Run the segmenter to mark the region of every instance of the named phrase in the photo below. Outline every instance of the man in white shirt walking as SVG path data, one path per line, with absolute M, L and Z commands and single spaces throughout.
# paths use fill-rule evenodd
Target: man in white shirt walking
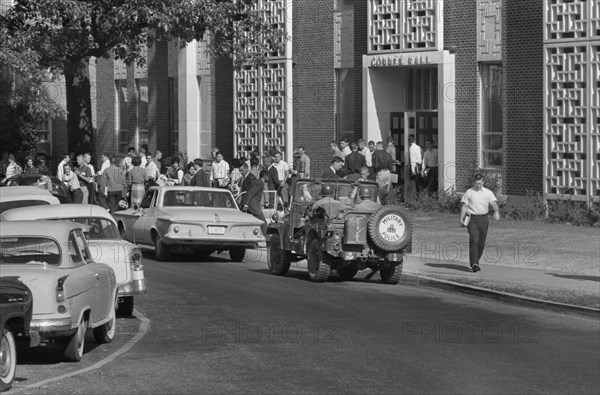
M 488 212 L 490 204 L 494 211 L 494 218 L 497 222 L 500 218 L 499 207 L 495 196 L 493 192 L 483 186 L 483 176 L 480 174 L 476 174 L 473 187 L 466 191 L 462 199 L 462 206 L 459 220 L 462 226 L 465 222 L 465 216 L 470 215 L 467 227 L 469 235 L 469 261 L 473 272 L 478 272 L 480 268 L 479 262 L 484 250 L 486 241 L 489 224 Z

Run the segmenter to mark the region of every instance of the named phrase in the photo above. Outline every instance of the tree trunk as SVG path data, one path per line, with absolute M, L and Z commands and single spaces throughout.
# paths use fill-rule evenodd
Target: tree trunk
M 77 154 L 81 154 L 87 152 L 93 153 L 94 144 L 93 135 L 91 97 L 89 71 L 89 57 L 79 62 L 65 64 L 64 71 L 66 84 L 67 116 L 68 145 L 69 151 Z

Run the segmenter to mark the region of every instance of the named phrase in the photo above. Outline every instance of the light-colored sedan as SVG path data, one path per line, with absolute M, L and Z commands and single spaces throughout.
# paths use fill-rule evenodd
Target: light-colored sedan
M 83 355 L 86 330 L 91 327 L 96 342 L 101 343 L 111 342 L 115 336 L 116 318 L 117 286 L 115 274 L 111 266 L 93 261 L 82 229 L 82 225 L 52 221 L 17 221 L 2 223 L 0 230 L 0 271 L 3 276 L 17 276 L 31 289 L 34 300 L 31 330 L 37 332 L 42 340 L 54 339 L 63 345 L 64 357 L 67 361 L 79 361 Z
M 149 189 L 144 198 L 140 207 L 136 207 L 114 213 L 123 238 L 136 244 L 154 245 L 157 260 L 169 260 L 171 250 L 178 247 L 192 247 L 198 254 L 209 254 L 217 250 L 221 251 L 228 250 L 232 261 L 242 262 L 247 248 L 254 248 L 261 242 L 265 241 L 260 228 L 263 222 L 248 214 L 240 212 L 231 192 L 225 189 L 197 187 L 173 186 L 156 186 Z
M 14 187 L 4 187 L 0 188 L 0 213 L 15 208 L 42 205 L 56 205 L 60 204 L 59 199 L 54 196 L 49 192 L 40 188 L 33 186 L 16 186 Z
M 142 253 L 139 247 L 121 238 L 115 220 L 108 211 L 99 206 L 93 205 L 71 204 L 61 204 L 63 205 L 29 207 L 9 210 L 0 215 L 0 221 L 33 220 L 45 219 L 54 220 L 65 220 L 77 222 L 87 226 L 88 246 L 94 260 L 108 264 L 113 268 L 117 279 L 119 302 L 117 314 L 124 316 L 130 316 L 134 308 L 134 295 L 146 293 L 146 282 L 142 262 Z

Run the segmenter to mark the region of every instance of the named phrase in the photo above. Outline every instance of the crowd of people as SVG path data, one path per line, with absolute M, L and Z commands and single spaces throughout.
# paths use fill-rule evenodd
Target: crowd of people
M 288 203 L 289 189 L 295 178 L 319 177 L 325 179 L 336 179 L 341 178 L 353 181 L 377 181 L 381 190 L 389 189 L 395 181 L 391 176 L 402 170 L 397 157 L 394 139 L 389 137 L 386 145 L 381 141 L 377 142 L 360 139 L 352 143 L 345 139 L 331 142 L 332 158 L 329 165 L 320 174 L 311 171 L 311 161 L 303 146 L 299 146 L 294 150 L 293 159 L 289 161 L 284 160 L 284 150 L 280 147 L 273 147 L 262 154 L 257 151 L 226 161 L 222 152 L 216 146 L 212 150 L 210 167 L 201 159 L 195 159 L 184 165 L 181 158 L 176 156 L 166 160 L 160 151 L 152 153 L 140 148 L 138 153 L 134 147 L 129 147 L 127 155 L 122 158 L 105 153 L 101 156 L 100 167 L 96 172 L 91 162 L 92 156 L 88 152 L 77 156 L 64 153 L 56 169 L 56 176 L 68 189 L 71 203 L 98 204 L 113 212 L 126 207 L 140 204 L 147 188 L 152 185 L 183 185 L 225 188 L 237 195 L 252 189 L 254 182 L 262 181 L 264 190 L 277 191 L 284 205 Z M 410 182 L 416 191 L 426 188 L 431 195 L 437 191 L 438 162 L 437 150 L 432 140 L 428 138 L 425 152 L 417 145 L 414 136 L 410 136 L 407 165 L 410 169 Z M 5 152 L 0 162 L 2 176 L 5 180 L 22 173 L 39 175 L 39 184 L 48 185 L 49 170 L 43 160 L 28 155 L 20 166 L 12 153 Z

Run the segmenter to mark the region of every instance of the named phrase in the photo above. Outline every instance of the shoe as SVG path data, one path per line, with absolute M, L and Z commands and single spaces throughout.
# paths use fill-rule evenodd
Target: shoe
M 476 264 L 472 266 L 472 270 L 473 272 L 477 272 L 481 270 L 479 265 Z

